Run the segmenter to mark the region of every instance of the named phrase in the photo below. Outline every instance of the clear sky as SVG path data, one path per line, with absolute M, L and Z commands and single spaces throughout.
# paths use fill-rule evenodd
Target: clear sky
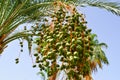
M 80 8 L 81 11 L 86 15 L 86 19 L 88 22 L 88 27 L 91 28 L 92 28 L 94 34 L 95 32 L 98 36 L 99 41 L 107 43 L 108 47 L 108 49 L 105 49 L 106 55 L 108 59 L 110 64 L 107 67 L 105 64 L 102 70 L 98 69 L 98 72 L 93 73 L 93 76 L 94 80 L 117 80 L 119 79 L 120 71 L 120 62 L 119 64 L 120 58 L 120 17 L 112 14 L 112 13 L 107 12 L 106 10 L 95 8 L 89 7 L 85 7 L 87 8 Z M 37 75 L 38 69 L 36 69 L 32 68 L 32 64 L 31 57 L 30 57 L 27 49 L 27 45 L 25 41 L 24 51 L 22 54 L 21 52 L 20 63 L 16 65 L 14 59 L 19 56 L 18 55 L 20 51 L 19 41 L 15 41 L 11 43 L 10 43 L 8 47 L 7 47 L 2 55 L 1 57 L 0 55 L 0 80 L 43 80 L 39 78 L 41 77 Z M 112 1 L 116 1 L 120 2 L 120 0 L 110 0 Z

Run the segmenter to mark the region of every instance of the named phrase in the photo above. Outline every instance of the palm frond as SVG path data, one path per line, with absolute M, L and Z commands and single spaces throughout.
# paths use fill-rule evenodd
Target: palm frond
M 28 43 L 28 48 L 30 53 L 31 51 L 31 40 L 30 36 L 38 36 L 38 34 L 34 34 L 30 32 L 22 30 L 24 31 L 20 32 L 13 33 L 6 38 L 4 40 L 2 45 L 6 45 L 11 42 L 13 41 L 21 38 L 27 41 Z
M 27 37 L 33 35 L 28 33 L 22 32 L 16 32 L 18 33 L 13 33 L 13 34 L 6 38 L 5 37 L 4 44 L 8 44 L 8 43 L 17 39 Z
M 107 48 L 108 47 L 106 43 L 100 43 L 99 46 Z
M 36 4 L 27 8 L 24 8 L 25 4 L 26 6 L 27 1 L 28 0 L 26 0 L 21 3 L 17 2 L 20 0 L 12 1 L 14 2 L 11 6 L 10 0 L 6 0 L 6 1 L 3 0 L 2 4 L 0 6 L 1 6 L 0 11 L 3 13 L 0 13 L 1 18 L 0 19 L 0 24 L 1 22 L 0 27 L 0 35 L 6 34 L 6 38 L 7 36 L 8 35 L 17 28 L 20 24 L 24 23 L 29 20 L 37 16 L 38 17 L 44 14 L 43 13 L 42 9 L 45 7 L 45 9 L 48 5 L 52 4 L 50 3 Z M 36 11 L 34 10 L 38 10 L 41 9 L 40 11 Z M 29 15 L 25 15 L 28 13 L 29 13 Z M 2 5 L 3 3 L 4 5 L 4 6 Z M 30 12 L 31 11 L 33 12 Z
M 94 57 L 95 55 L 94 60 L 98 62 L 95 62 L 98 64 L 101 69 L 102 67 L 102 63 L 107 64 L 109 64 L 108 60 L 104 52 L 101 47 L 104 46 L 101 44 L 103 44 L 102 42 L 99 46 L 99 43 L 96 47 L 95 45 L 94 52 Z
M 105 9 L 119 16 L 120 16 L 120 4 L 116 2 L 108 2 L 96 1 L 97 2 L 89 3 L 88 2 L 89 5 L 94 7 L 95 6 L 96 7 Z
M 112 2 L 105 0 L 63 0 L 67 2 L 67 3 L 71 3 L 77 6 L 82 6 L 80 7 L 85 6 L 89 6 L 101 8 L 106 9 L 108 11 L 112 12 L 112 13 L 117 15 L 120 16 L 120 3 L 116 2 Z
M 40 3 L 34 4 L 34 5 L 22 10 L 21 10 L 19 14 L 23 16 L 28 16 L 29 18 L 29 20 L 36 20 L 43 16 L 45 16 L 49 15 L 49 13 L 53 7 L 53 2 L 43 2 L 45 3 Z M 30 17 L 30 15 L 31 15 L 31 16 Z
M 29 12 L 37 10 L 39 8 L 40 11 L 43 10 L 50 8 L 50 5 L 51 7 L 53 2 L 45 2 L 43 3 L 39 3 L 31 6 L 25 9 L 21 10 L 22 11 L 18 14 L 25 14 L 23 13 L 30 14 Z

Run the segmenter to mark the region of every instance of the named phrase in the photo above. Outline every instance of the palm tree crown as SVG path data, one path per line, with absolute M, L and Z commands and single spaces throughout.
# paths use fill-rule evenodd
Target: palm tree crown
M 68 5 L 76 6 L 74 7 L 78 6 L 82 7 L 89 6 L 101 8 L 106 9 L 106 10 L 111 12 L 116 15 L 120 16 L 120 4 L 116 2 L 111 2 L 100 0 L 0 0 L 0 54 L 2 53 L 5 48 L 6 48 L 8 43 L 14 40 L 19 39 L 24 39 L 28 41 L 28 49 L 31 50 L 31 45 L 33 35 L 34 36 L 39 36 L 41 35 L 37 33 L 32 32 L 34 31 L 36 32 L 36 29 L 38 29 L 38 26 L 34 27 L 32 31 L 26 29 L 21 32 L 13 33 L 16 29 L 20 25 L 27 22 L 36 21 L 34 20 L 41 22 L 38 20 L 41 20 L 41 17 L 49 16 L 53 13 L 55 9 L 54 5 L 56 4 L 60 5 L 62 4 L 66 6 L 67 8 L 71 7 Z M 87 78 L 85 79 L 90 79 L 90 71 L 96 70 L 97 68 L 96 69 L 97 64 L 101 69 L 102 67 L 102 63 L 108 64 L 108 61 L 104 53 L 101 48 L 101 46 L 105 45 L 104 43 L 100 43 L 96 40 L 97 41 L 92 40 L 97 43 L 95 43 L 93 51 L 94 55 L 90 56 L 86 53 L 85 58 L 83 56 L 82 59 L 86 64 L 86 65 L 90 65 L 87 67 L 89 67 L 87 71 L 86 69 L 87 69 L 85 65 L 81 65 L 80 63 L 80 67 L 86 68 L 85 69 L 85 71 L 82 71 L 83 76 Z M 21 46 L 21 48 L 23 44 L 20 41 Z M 56 62 L 55 64 L 52 66 L 56 66 Z M 84 33 L 80 33 L 81 35 Z M 94 35 L 93 39 L 95 37 Z M 79 71 L 81 71 L 80 68 Z M 83 42 L 85 43 L 84 40 Z M 90 44 L 89 41 L 88 43 Z M 45 45 L 47 44 L 42 44 Z M 85 59 L 86 61 L 83 60 Z M 71 62 L 70 63 L 72 66 Z M 74 71 L 73 69 L 72 71 Z M 88 36 L 87 37 L 88 39 Z M 88 52 L 89 54 L 89 51 Z M 78 67 L 77 68 L 78 70 Z M 84 73 L 85 72 L 87 73 Z
M 42 16 L 48 15 L 52 12 L 53 8 L 53 4 L 55 4 L 55 2 L 60 1 L 63 3 L 67 4 L 71 4 L 75 6 L 91 6 L 105 9 L 119 16 L 120 14 L 120 5 L 116 2 L 111 2 L 99 0 L 56 0 L 58 1 L 54 0 L 1 0 L 0 3 L 0 13 L 1 11 L 0 16 L 1 16 L 0 21 L 0 45 L 1 47 L 2 45 L 3 49 L 0 47 L 1 53 L 6 44 L 16 39 L 18 39 L 18 33 L 13 35 L 9 36 L 19 25 L 26 22 L 27 21 L 29 21 L 37 19 L 37 20 L 41 18 L 39 17 Z M 19 39 L 21 37 L 23 37 L 19 35 Z M 21 33 L 24 34 L 24 32 Z M 26 32 L 25 34 L 27 34 Z

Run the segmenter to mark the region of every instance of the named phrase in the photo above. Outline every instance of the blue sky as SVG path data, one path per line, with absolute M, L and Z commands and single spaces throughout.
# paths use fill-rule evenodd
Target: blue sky
M 93 73 L 93 76 L 94 80 L 117 80 L 119 79 L 120 65 L 119 60 L 120 62 L 120 17 L 117 16 L 112 14 L 107 11 L 103 9 L 94 8 L 90 7 L 85 7 L 87 8 L 80 8 L 81 11 L 86 15 L 86 19 L 88 22 L 88 27 L 93 29 L 93 33 L 96 33 L 100 42 L 104 42 L 107 43 L 108 47 L 108 49 L 105 49 L 106 55 L 108 59 L 110 64 L 108 66 L 104 65 L 103 69 L 98 69 L 98 72 Z M 41 76 L 36 75 L 38 71 L 38 69 L 36 69 L 32 68 L 32 64 L 31 57 L 30 57 L 27 49 L 27 45 L 25 41 L 24 50 L 24 51 L 22 54 L 21 52 L 20 63 L 16 65 L 14 59 L 19 56 L 18 55 L 20 51 L 20 47 L 18 43 L 20 42 L 16 41 L 13 41 L 15 42 L 10 43 L 8 47 L 7 47 L 2 55 L 1 57 L 0 55 L 0 80 L 41 80 L 40 77 Z M 110 0 L 112 1 L 116 1 L 120 2 L 120 0 Z

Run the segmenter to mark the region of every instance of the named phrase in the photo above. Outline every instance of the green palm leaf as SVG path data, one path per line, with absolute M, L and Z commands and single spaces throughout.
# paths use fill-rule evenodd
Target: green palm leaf
M 117 2 L 110 2 L 106 0 L 63 0 L 61 1 L 65 2 L 69 4 L 73 4 L 77 6 L 83 7 L 88 6 L 96 7 L 105 9 L 113 13 L 114 14 L 115 14 L 119 16 L 120 16 L 120 4 Z

